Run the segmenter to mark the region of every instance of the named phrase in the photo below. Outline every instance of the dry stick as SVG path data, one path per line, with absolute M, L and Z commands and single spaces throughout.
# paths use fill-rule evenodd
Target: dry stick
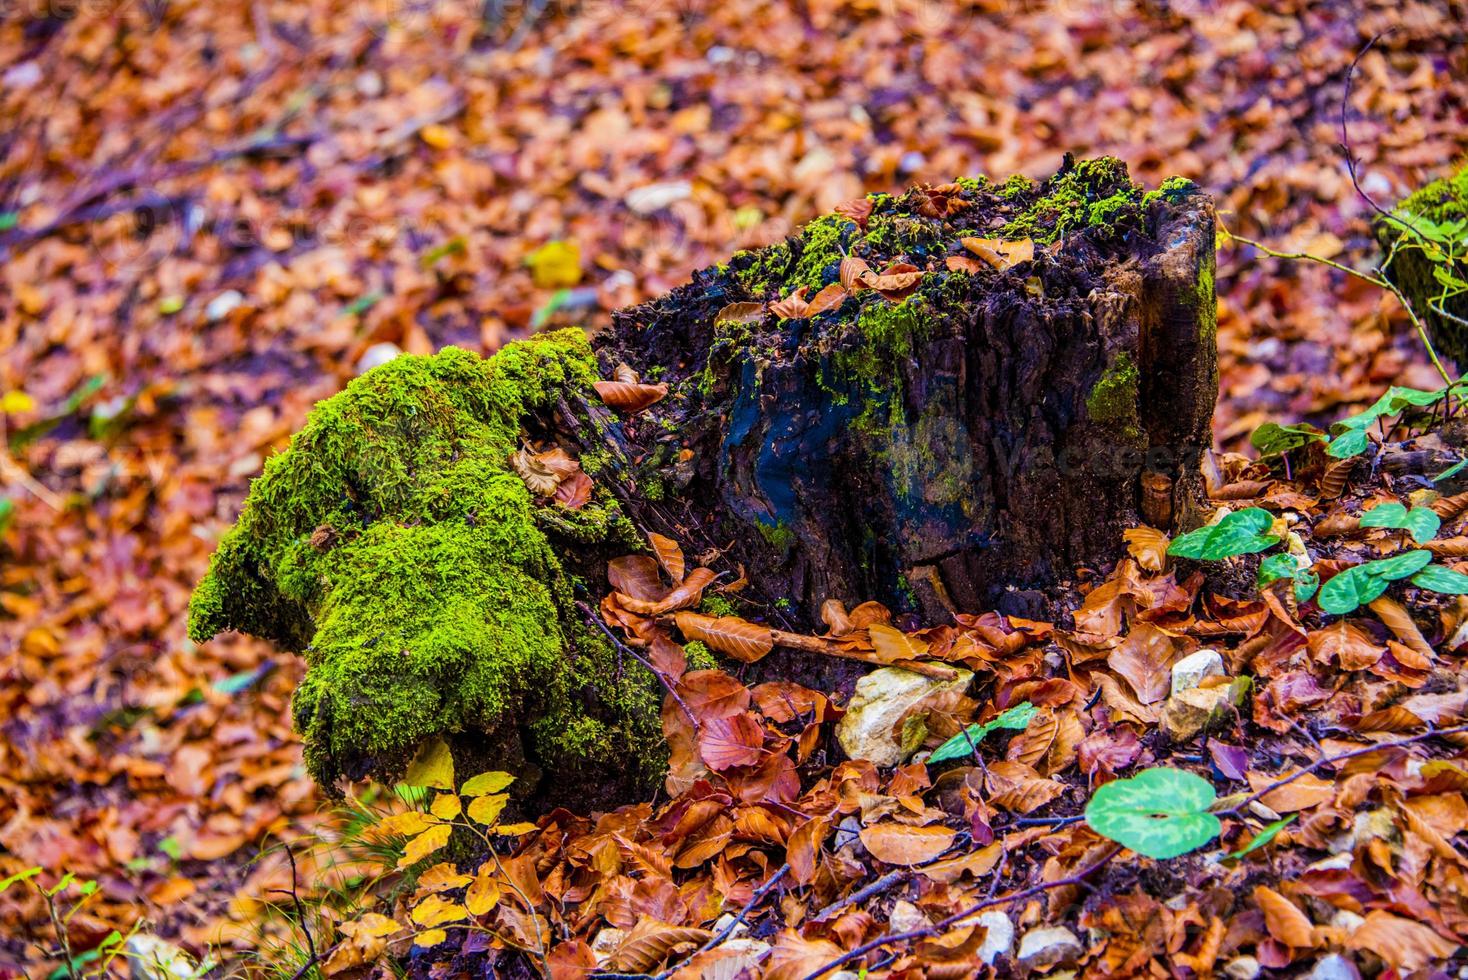
M 875 950 L 892 944 L 937 936 L 956 924 L 988 908 L 1011 904 L 1059 887 L 1081 884 L 1086 877 L 1106 864 L 1123 849 L 1118 844 L 1092 864 L 1064 878 L 1051 882 L 1044 882 L 1000 898 L 988 898 L 927 927 L 881 937 L 864 944 L 827 963 L 815 971 L 805 976 L 802 980 L 815 980 L 836 969 Z
M 717 946 L 729 937 L 733 932 L 791 870 L 789 863 L 785 863 L 765 882 L 754 892 L 751 898 L 736 916 L 734 920 L 713 936 L 701 947 L 684 960 L 685 965 L 699 955 Z M 656 976 L 653 980 L 664 980 L 678 969 L 671 967 Z
M 896 666 L 940 680 L 954 680 L 959 676 L 955 669 L 938 664 L 907 659 L 894 661 L 884 659 L 876 655 L 844 649 L 825 639 L 772 629 L 771 634 L 775 644 L 783 647 L 841 658 L 857 660 L 884 666 Z
M 1436 737 L 1468 733 L 1468 723 L 1444 729 L 1432 729 L 1414 736 L 1366 746 L 1333 756 L 1322 757 L 1309 765 L 1285 777 L 1272 782 L 1233 806 L 1218 812 L 1218 815 L 1238 815 L 1243 808 L 1282 787 L 1324 766 L 1389 749 L 1403 747 Z
M 584 602 L 578 600 L 575 604 L 587 621 L 599 629 L 602 634 L 612 643 L 617 651 L 631 657 L 655 675 L 670 696 L 679 706 L 688 717 L 695 730 L 699 730 L 699 721 L 666 677 L 648 661 L 630 647 L 618 640 L 598 614 Z

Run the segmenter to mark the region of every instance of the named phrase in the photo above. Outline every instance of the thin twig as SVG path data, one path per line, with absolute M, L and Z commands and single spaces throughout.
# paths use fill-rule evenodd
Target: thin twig
M 1325 756 L 1285 777 L 1274 781 L 1252 794 L 1233 806 L 1218 812 L 1219 815 L 1237 815 L 1250 804 L 1294 781 L 1325 766 L 1388 749 L 1403 747 L 1436 737 L 1468 733 L 1468 723 L 1444 729 L 1434 729 L 1405 738 L 1374 744 L 1332 756 Z
M 1118 845 L 1110 849 L 1101 858 L 1079 871 L 1052 882 L 1044 882 L 1000 898 L 989 898 L 979 902 L 932 925 L 906 932 L 886 935 L 859 946 L 806 975 L 802 980 L 815 980 L 875 950 L 892 944 L 937 936 L 956 924 L 988 908 L 1011 904 L 1059 887 L 1081 884 L 1085 878 L 1106 864 L 1123 849 Z
M 791 870 L 789 863 L 785 863 L 755 891 L 750 899 L 731 922 L 709 939 L 706 943 L 687 958 L 684 962 L 688 962 L 725 941 Z M 655 980 L 664 980 L 676 971 L 677 967 L 671 967 L 656 976 Z
M 596 627 L 614 646 L 617 651 L 635 660 L 651 672 L 657 678 L 669 695 L 688 717 L 696 731 L 699 727 L 699 721 L 666 677 L 647 660 L 617 638 L 597 613 L 583 601 L 577 600 L 575 604 L 587 622 Z
M 305 937 L 310 955 L 307 967 L 319 960 L 313 936 L 306 918 L 305 910 L 298 893 L 298 881 L 297 866 L 290 843 L 286 841 L 284 846 L 289 861 L 291 872 L 291 889 L 290 894 L 296 909 L 301 930 Z

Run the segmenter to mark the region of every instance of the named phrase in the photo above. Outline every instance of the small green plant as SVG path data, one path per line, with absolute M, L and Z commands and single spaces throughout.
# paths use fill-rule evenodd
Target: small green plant
M 1351 458 L 1364 452 L 1369 446 L 1368 430 L 1374 423 L 1386 431 L 1386 420 L 1406 415 L 1411 408 L 1435 408 L 1449 398 L 1464 396 L 1466 386 L 1460 381 L 1432 391 L 1393 385 L 1372 405 L 1363 411 L 1332 424 L 1331 429 L 1332 436 L 1326 450 L 1329 456 L 1339 459 Z
M 1173 541 L 1167 549 L 1169 555 L 1199 560 L 1214 561 L 1232 557 L 1261 552 L 1279 543 L 1280 537 L 1268 533 L 1274 521 L 1273 515 L 1260 507 L 1251 507 L 1225 515 L 1215 523 L 1184 534 Z
M 1159 767 L 1145 770 L 1133 777 L 1107 783 L 1096 791 L 1085 810 L 1086 823 L 1098 834 L 1153 859 L 1168 859 L 1199 849 L 1218 837 L 1223 829 L 1219 818 L 1209 810 L 1217 800 L 1216 792 L 1211 783 L 1196 774 L 1172 768 Z
M 83 950 L 76 950 L 70 938 L 70 924 L 83 907 L 99 894 L 97 881 L 78 878 L 73 872 L 65 872 L 56 883 L 48 888 L 40 882 L 44 868 L 32 867 L 0 880 L 0 895 L 15 885 L 28 885 L 42 898 L 46 906 L 55 939 L 54 947 L 43 950 L 47 958 L 60 964 L 46 980 L 82 980 L 86 978 L 111 976 L 113 960 L 124 953 L 125 936 L 117 930 L 112 931 L 93 947 Z
M 1286 827 L 1297 819 L 1298 814 L 1292 814 L 1287 817 L 1274 821 L 1262 829 L 1246 846 L 1239 850 L 1231 853 L 1227 857 L 1231 860 L 1238 860 L 1267 845 Z
M 1033 704 L 1027 701 L 1006 710 L 989 722 L 972 724 L 942 743 L 926 760 L 931 764 L 959 759 L 969 755 L 986 736 L 997 729 L 1023 730 L 1031 723 L 1037 710 Z
M 1441 518 L 1430 508 L 1413 506 L 1410 511 L 1401 503 L 1389 502 L 1374 507 L 1363 514 L 1360 520 L 1360 527 L 1401 529 L 1409 531 L 1417 544 L 1425 544 L 1435 537 L 1441 525 Z
M 1282 579 L 1292 580 L 1295 597 L 1298 601 L 1304 602 L 1313 597 L 1319 588 L 1319 576 L 1307 566 L 1303 566 L 1294 554 L 1284 553 L 1267 557 L 1261 564 L 1257 577 L 1257 584 L 1261 589 L 1273 582 Z
M 1412 550 L 1383 559 L 1366 562 L 1347 569 L 1332 577 L 1320 590 L 1319 603 L 1323 611 L 1339 615 L 1346 614 L 1381 597 L 1391 582 L 1413 576 L 1429 564 L 1432 557 L 1430 552 L 1423 550 Z

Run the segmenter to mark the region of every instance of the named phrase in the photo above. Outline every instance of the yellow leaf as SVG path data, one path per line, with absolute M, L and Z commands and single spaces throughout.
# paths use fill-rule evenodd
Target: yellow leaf
M 418 878 L 418 894 L 436 893 L 464 886 L 472 880 L 471 876 L 459 872 L 451 862 L 443 862 L 432 867 L 422 873 Z
M 501 894 L 498 882 L 490 875 L 487 865 L 482 867 L 466 893 L 465 902 L 470 914 L 477 916 L 487 913 L 498 904 Z
M 452 791 L 454 787 L 454 765 L 448 746 L 442 739 L 436 738 L 422 745 L 409 767 L 404 781 L 407 785 L 448 790 Z
M 405 868 L 419 861 L 443 847 L 448 842 L 452 829 L 449 824 L 439 824 L 432 827 L 408 841 L 403 858 L 398 863 L 398 868 Z
M 398 922 L 384 915 L 377 913 L 368 912 L 363 914 L 355 923 L 345 923 L 339 929 L 345 934 L 348 930 L 348 926 L 356 926 L 351 935 L 358 937 L 366 936 L 373 937 L 386 937 L 398 932 L 402 927 Z
M 23 391 L 13 390 L 5 393 L 0 399 L 0 410 L 7 414 L 22 414 L 34 411 L 36 404 L 33 398 Z
M 455 902 L 450 902 L 437 895 L 431 895 L 413 909 L 411 915 L 412 921 L 421 926 L 432 927 L 447 923 L 461 921 L 469 916 L 469 912 L 465 907 Z
M 436 817 L 415 810 L 392 815 L 381 820 L 369 828 L 366 835 L 372 839 L 379 840 L 395 836 L 413 837 L 439 822 Z
M 499 825 L 493 828 L 493 832 L 497 834 L 511 836 L 517 836 L 532 832 L 537 829 L 538 825 L 534 823 L 522 822 L 523 823 L 503 824 Z
M 414 945 L 426 948 L 435 946 L 443 942 L 447 939 L 447 934 L 445 930 L 441 929 L 431 929 L 426 931 L 419 933 L 414 936 Z
M 455 142 L 455 134 L 453 130 L 440 124 L 430 124 L 423 127 L 419 134 L 423 142 L 436 149 L 447 149 L 453 146 Z
M 505 772 L 486 772 L 473 777 L 464 783 L 460 790 L 463 795 L 473 797 L 500 792 L 514 782 L 515 777 Z
M 506 794 L 497 794 L 478 797 L 470 802 L 467 813 L 469 817 L 477 822 L 491 827 L 497 820 L 504 808 L 508 798 Z
M 452 793 L 438 794 L 429 811 L 434 815 L 444 820 L 452 820 L 460 815 L 463 809 L 461 801 L 458 796 Z
M 534 284 L 540 288 L 561 288 L 575 286 L 581 279 L 581 255 L 579 245 L 573 241 L 551 241 L 536 249 L 526 256 L 525 262 L 530 267 Z

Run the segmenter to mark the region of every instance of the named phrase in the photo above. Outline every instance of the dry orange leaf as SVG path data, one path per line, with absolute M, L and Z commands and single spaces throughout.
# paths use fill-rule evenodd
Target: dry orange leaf
M 892 865 L 910 866 L 932 860 L 945 851 L 956 837 L 956 831 L 940 825 L 914 826 L 892 822 L 883 822 L 862 828 L 859 834 L 862 844 L 879 861 Z
M 1254 888 L 1253 894 L 1256 903 L 1264 914 L 1267 928 L 1271 936 L 1282 944 L 1294 948 L 1312 948 L 1315 944 L 1314 927 L 1304 912 L 1282 895 L 1266 886 L 1260 885 Z
M 1004 271 L 1017 264 L 1032 261 L 1034 257 L 1034 242 L 1029 239 L 1014 241 L 966 237 L 961 239 L 962 245 L 997 270 Z
M 1414 971 L 1442 963 L 1458 949 L 1460 943 L 1445 938 L 1423 923 L 1377 909 L 1367 913 L 1364 922 L 1345 940 L 1348 948 L 1372 952 L 1398 971 Z
M 1170 542 L 1169 536 L 1151 527 L 1142 526 L 1126 529 L 1123 533 L 1129 553 L 1144 570 L 1159 572 L 1163 570 L 1167 562 L 1166 552 Z
M 673 589 L 660 599 L 654 600 L 639 599 L 622 593 L 616 593 L 617 602 L 628 611 L 645 616 L 657 616 L 696 605 L 702 600 L 703 591 L 718 576 L 709 569 L 700 567 L 693 570 Z
M 681 611 L 675 614 L 675 622 L 687 640 L 704 642 L 709 648 L 746 663 L 759 661 L 773 649 L 773 636 L 770 629 L 735 616 L 711 617 L 688 611 Z
M 674 540 L 654 532 L 648 532 L 648 538 L 657 560 L 675 584 L 682 583 L 686 571 L 684 555 L 678 543 Z
M 845 300 L 848 294 L 847 289 L 840 283 L 832 283 L 821 290 L 811 299 L 804 315 L 811 318 L 823 312 L 839 308 Z
M 643 410 L 658 402 L 668 394 L 668 387 L 666 383 L 647 384 L 632 384 L 614 381 L 597 381 L 592 385 L 598 396 L 608 407 L 624 414 L 634 414 Z

